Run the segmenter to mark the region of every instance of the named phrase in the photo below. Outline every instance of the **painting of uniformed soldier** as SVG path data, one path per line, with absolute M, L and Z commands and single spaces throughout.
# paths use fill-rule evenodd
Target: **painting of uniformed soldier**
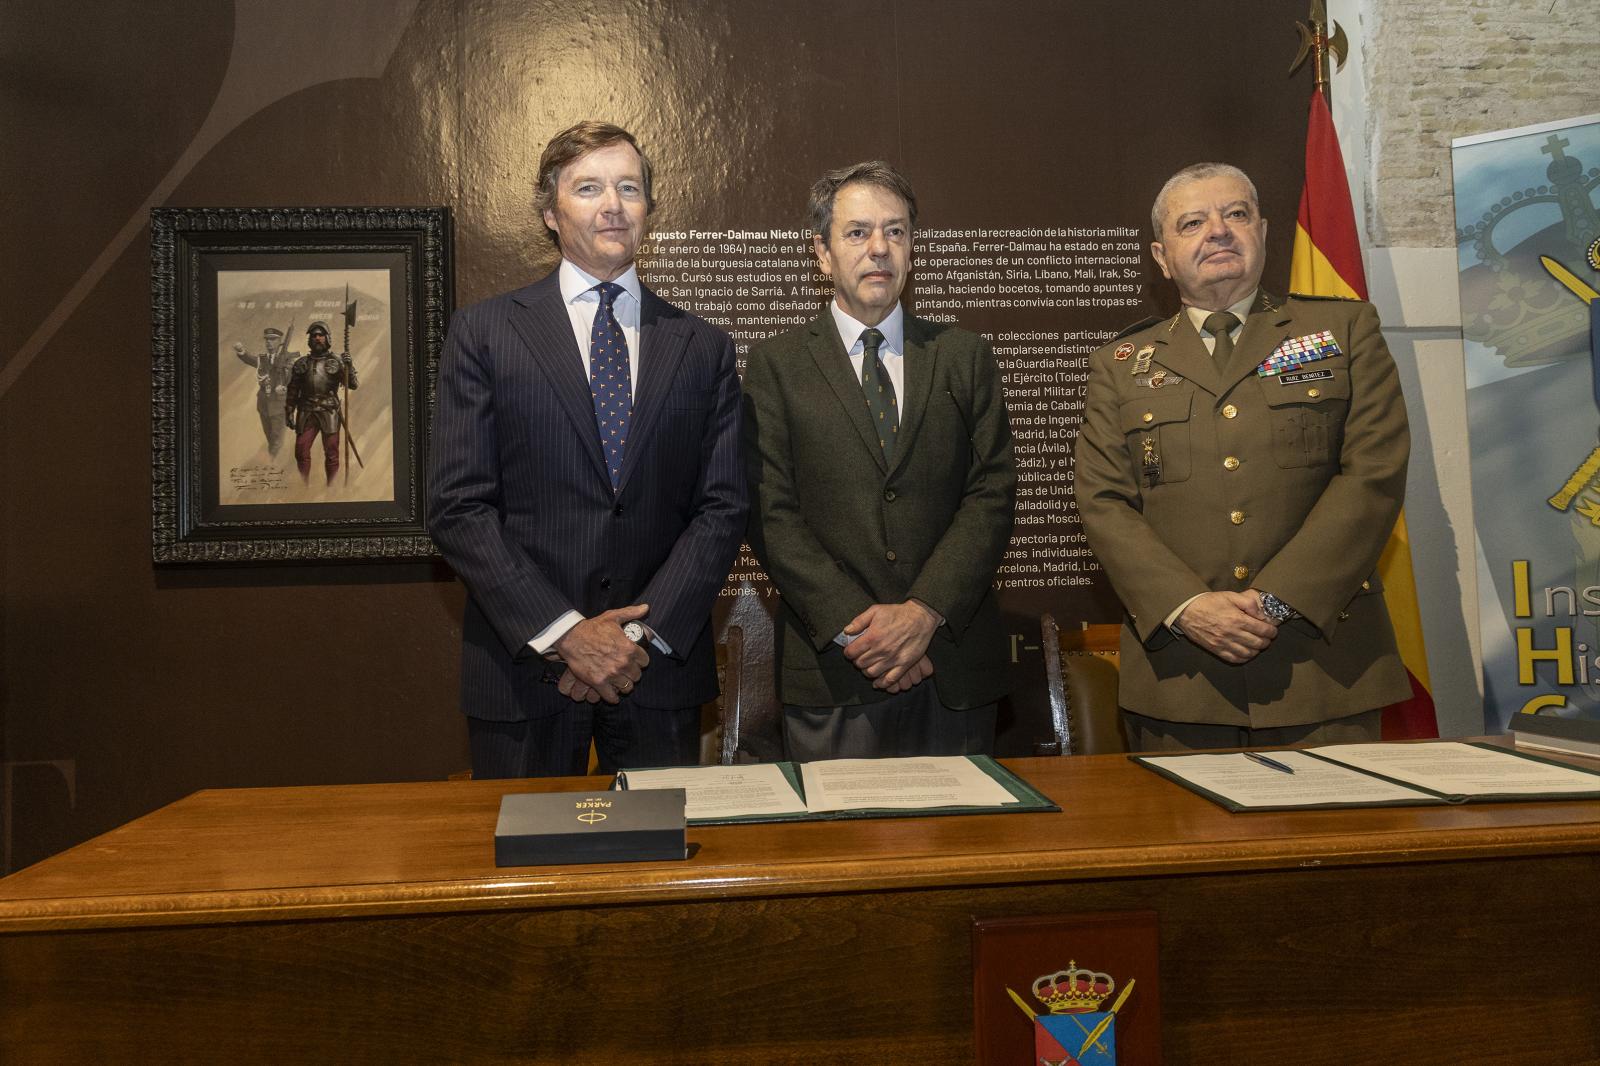
M 217 503 L 226 505 L 394 501 L 393 357 L 391 331 L 391 272 L 386 269 L 268 270 L 218 270 Z M 242 338 L 261 336 L 263 350 L 254 353 Z
M 296 356 L 284 342 L 284 331 L 268 326 L 263 332 L 264 352 L 250 353 L 243 342 L 233 343 L 233 352 L 240 361 L 254 370 L 257 386 L 255 405 L 268 450 L 274 457 L 278 454 L 284 440 L 286 426 L 284 405 L 290 369 Z

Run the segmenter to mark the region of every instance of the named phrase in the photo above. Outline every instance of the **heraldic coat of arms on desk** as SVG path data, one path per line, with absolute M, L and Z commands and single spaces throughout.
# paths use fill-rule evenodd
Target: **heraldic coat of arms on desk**
M 1163 1061 L 1161 1020 L 1160 939 L 1157 913 L 1148 909 L 973 918 L 973 1034 L 978 1066 L 1159 1066 Z
M 1112 1066 L 1116 1063 L 1115 1018 L 1133 991 L 1136 981 L 1130 978 L 1107 1010 L 1102 1008 L 1118 987 L 1110 974 L 1078 966 L 1076 960 L 1070 960 L 1066 969 L 1039 976 L 1032 984 L 1032 995 L 1045 1009 L 1045 1013 L 1036 1012 L 1015 990 L 1007 988 L 1008 994 L 1033 1024 L 1035 1062 L 1040 1066 Z

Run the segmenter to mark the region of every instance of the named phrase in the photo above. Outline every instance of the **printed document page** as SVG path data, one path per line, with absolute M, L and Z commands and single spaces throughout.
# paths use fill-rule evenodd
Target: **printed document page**
M 1270 758 L 1293 769 L 1292 774 L 1249 760 L 1244 754 L 1203 754 L 1141 757 L 1141 761 L 1243 807 L 1284 807 L 1407 802 L 1438 802 L 1436 797 L 1316 759 L 1297 751 L 1271 751 Z
M 686 792 L 685 818 L 690 819 L 720 819 L 757 815 L 804 813 L 807 809 L 776 763 L 625 771 L 624 777 L 628 790 L 683 788 Z
M 830 760 L 800 764 L 808 808 L 814 812 L 880 808 L 995 807 L 1018 802 L 1007 790 L 965 756 Z
M 1600 797 L 1600 776 L 1574 769 L 1524 758 L 1505 751 L 1492 750 L 1457 742 L 1331 745 L 1310 749 L 1321 757 L 1448 795 L 1474 796 L 1590 793 Z

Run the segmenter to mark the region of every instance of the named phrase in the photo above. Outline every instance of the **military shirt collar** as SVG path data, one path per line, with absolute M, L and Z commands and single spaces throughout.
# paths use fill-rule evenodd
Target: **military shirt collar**
M 1240 324 L 1230 331 L 1230 336 L 1236 340 L 1242 329 L 1244 321 L 1255 306 L 1260 292 L 1259 288 L 1254 290 L 1245 298 L 1224 309 L 1234 314 L 1239 320 Z M 1186 305 L 1184 309 L 1197 333 L 1204 337 L 1203 323 L 1215 311 Z

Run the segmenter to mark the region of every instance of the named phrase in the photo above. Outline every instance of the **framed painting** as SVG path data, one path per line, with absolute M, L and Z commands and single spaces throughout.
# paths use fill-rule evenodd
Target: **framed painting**
M 158 563 L 390 560 L 434 555 L 425 517 L 426 438 L 451 291 L 449 215 L 444 207 L 314 208 L 159 208 L 152 212 L 153 385 L 153 560 Z

